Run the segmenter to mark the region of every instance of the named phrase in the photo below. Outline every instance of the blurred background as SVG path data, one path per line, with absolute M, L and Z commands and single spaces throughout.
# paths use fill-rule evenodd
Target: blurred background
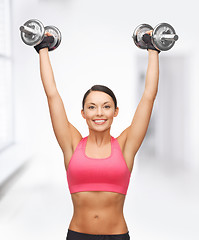
M 59 28 L 62 34 L 61 46 L 50 54 L 57 87 L 64 103 L 69 120 L 81 133 L 83 137 L 88 136 L 88 128 L 80 113 L 83 95 L 93 84 L 101 84 L 110 87 L 116 95 L 120 111 L 118 117 L 114 119 L 111 132 L 112 136 L 116 137 L 130 124 L 143 92 L 148 59 L 147 52 L 136 47 L 132 39 L 133 30 L 141 23 L 147 23 L 155 27 L 158 23 L 165 22 L 171 24 L 180 38 L 170 51 L 160 53 L 160 83 L 149 127 L 143 143 L 136 157 L 124 208 L 124 214 L 131 238 L 135 240 L 194 240 L 199 239 L 198 221 L 199 215 L 199 96 L 198 68 L 199 64 L 197 41 L 199 24 L 197 1 L 158 1 L 102 0 L 98 1 L 86 0 L 0 0 L 0 238 L 4 240 L 16 239 L 21 240 L 45 239 L 52 240 L 65 239 L 73 211 L 73 206 L 67 182 L 62 152 L 53 133 L 47 101 L 40 78 L 39 67 L 39 56 L 34 49 L 21 41 L 19 27 L 30 19 L 38 19 L 45 25 L 53 25 Z

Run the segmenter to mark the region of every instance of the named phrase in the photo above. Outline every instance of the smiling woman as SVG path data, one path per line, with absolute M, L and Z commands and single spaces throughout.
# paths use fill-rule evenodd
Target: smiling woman
M 116 98 L 112 90 L 105 86 L 101 85 L 95 85 L 84 94 L 81 113 L 86 122 L 89 130 L 89 135 L 83 138 L 81 134 L 68 120 L 62 100 L 57 89 L 48 53 L 48 48 L 44 48 L 39 51 L 41 78 L 47 98 L 53 129 L 59 145 L 63 152 L 68 184 L 74 208 L 74 212 L 68 229 L 67 240 L 95 240 L 99 239 L 106 240 L 113 239 L 130 240 L 128 228 L 123 213 L 123 207 L 129 184 L 135 156 L 142 143 L 146 133 L 149 123 L 154 102 L 157 92 L 159 76 L 159 60 L 157 51 L 149 49 L 148 52 L 149 59 L 146 77 L 145 89 L 141 100 L 137 108 L 131 124 L 116 138 L 110 135 L 110 130 L 115 116 L 116 118 L 119 112 Z
M 102 129 L 106 130 L 110 128 L 113 121 L 113 118 L 117 116 L 118 114 L 119 109 L 117 106 L 117 102 L 116 98 L 114 94 L 108 87 L 100 85 L 95 85 L 85 93 L 83 100 L 82 108 L 83 108 L 81 112 L 84 119 L 86 119 L 87 124 L 89 128 L 90 134 L 91 134 L 92 130 L 97 131 L 97 129 L 101 129 L 99 130 L 102 131 Z M 101 128 L 97 127 L 101 125 Z

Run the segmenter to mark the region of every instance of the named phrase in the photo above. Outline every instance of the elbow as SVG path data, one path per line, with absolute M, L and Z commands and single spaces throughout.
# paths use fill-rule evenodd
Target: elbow
M 58 91 L 53 91 L 49 93 L 46 93 L 47 99 L 49 99 L 49 100 L 54 98 L 59 95 Z
M 155 101 L 157 94 L 158 91 L 149 91 L 145 90 L 144 92 L 144 96 L 148 99 L 152 101 Z

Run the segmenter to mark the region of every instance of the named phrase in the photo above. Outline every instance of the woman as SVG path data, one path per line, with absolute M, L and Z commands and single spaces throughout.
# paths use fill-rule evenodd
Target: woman
M 62 100 L 57 90 L 49 57 L 48 48 L 53 37 L 47 34 L 42 43 L 35 47 L 40 56 L 40 68 L 41 78 L 48 102 L 53 129 L 58 142 L 63 152 L 68 184 L 74 208 L 74 213 L 68 229 L 67 240 L 86 240 L 90 239 L 95 240 L 100 239 L 104 240 L 117 239 L 125 240 L 130 239 L 129 232 L 123 214 L 123 207 L 136 154 L 145 136 L 149 123 L 155 98 L 158 90 L 159 72 L 159 61 L 158 52 L 151 43 L 151 39 L 147 41 L 148 59 L 148 65 L 144 92 L 134 115 L 131 125 L 126 129 L 116 138 L 110 136 L 110 130 L 113 120 L 118 114 L 119 109 L 117 105 L 117 101 L 114 94 L 109 88 L 100 85 L 96 85 L 86 92 L 83 99 L 81 115 L 86 121 L 89 129 L 89 133 L 88 137 L 83 138 L 79 131 L 70 123 L 67 117 Z M 151 35 L 151 30 L 147 35 Z

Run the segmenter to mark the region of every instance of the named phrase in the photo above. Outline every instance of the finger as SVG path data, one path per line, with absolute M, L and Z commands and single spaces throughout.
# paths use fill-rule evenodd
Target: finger
M 152 34 L 153 30 L 150 30 L 145 32 L 151 36 L 152 36 Z
M 48 36 L 52 36 L 52 34 L 48 32 L 46 32 L 45 35 Z

